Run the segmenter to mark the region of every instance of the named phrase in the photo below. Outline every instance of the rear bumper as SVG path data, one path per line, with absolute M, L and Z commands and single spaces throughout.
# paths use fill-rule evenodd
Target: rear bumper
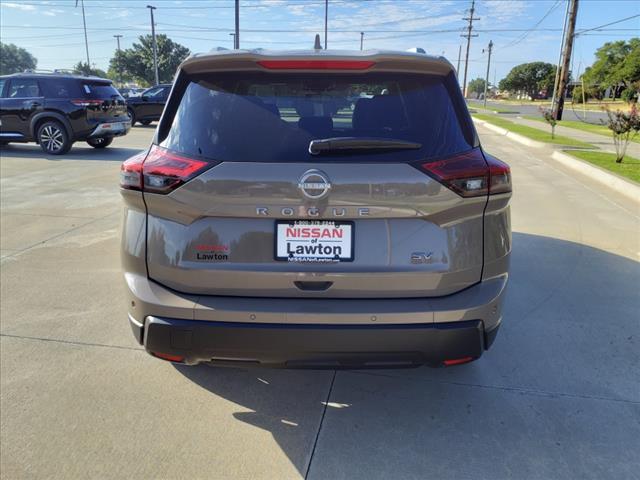
M 497 332 L 497 327 L 486 333 L 481 320 L 436 324 L 388 325 L 365 326 L 361 325 L 294 325 L 192 321 L 153 317 L 147 317 L 143 336 L 145 349 L 152 354 L 169 355 L 184 363 L 195 364 L 202 362 L 231 365 L 249 365 L 294 368 L 373 368 L 406 367 L 427 364 L 435 366 L 442 365 L 445 360 L 461 360 L 465 362 L 480 357 Z
M 144 277 L 130 273 L 125 275 L 130 297 L 129 320 L 135 336 L 148 352 L 183 357 L 184 363 L 193 364 L 202 362 L 225 363 L 247 363 L 280 367 L 352 368 L 440 364 L 445 360 L 467 357 L 477 358 L 491 345 L 500 323 L 508 275 L 486 280 L 458 293 L 444 297 L 416 299 L 287 299 L 189 296 L 172 291 Z
M 117 121 L 115 122 L 107 122 L 98 124 L 88 137 L 91 138 L 106 138 L 126 135 L 130 131 L 131 127 L 131 121 Z

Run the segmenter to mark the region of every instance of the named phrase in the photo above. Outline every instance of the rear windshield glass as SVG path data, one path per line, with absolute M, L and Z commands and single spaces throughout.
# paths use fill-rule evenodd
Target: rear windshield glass
M 177 152 L 221 161 L 284 162 L 353 160 L 364 155 L 368 161 L 406 161 L 441 157 L 468 150 L 473 147 L 474 137 L 466 111 L 455 96 L 460 94 L 453 74 L 447 77 L 412 74 L 373 73 L 352 75 L 246 73 L 241 75 L 216 73 L 208 76 L 192 77 L 184 92 L 168 132 L 161 145 Z M 327 155 L 313 156 L 308 152 L 310 140 L 334 137 L 372 137 L 404 140 L 419 143 L 423 146 L 419 150 L 337 153 Z
M 114 96 L 119 97 L 120 95 L 118 91 L 110 83 L 96 82 L 82 82 L 82 89 L 85 97 L 95 99 L 110 99 L 114 97 Z

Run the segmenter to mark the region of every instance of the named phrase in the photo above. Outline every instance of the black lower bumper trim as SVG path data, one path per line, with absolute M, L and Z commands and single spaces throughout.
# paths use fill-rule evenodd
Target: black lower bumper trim
M 224 364 L 250 364 L 277 367 L 302 368 L 376 368 L 414 366 L 424 364 L 441 365 L 444 360 L 470 357 L 474 359 L 480 357 L 485 348 L 485 335 L 482 320 L 432 324 L 378 325 L 328 325 L 239 323 L 180 320 L 155 317 L 147 317 L 143 337 L 147 352 L 184 357 L 184 363 L 193 364 L 204 362 Z

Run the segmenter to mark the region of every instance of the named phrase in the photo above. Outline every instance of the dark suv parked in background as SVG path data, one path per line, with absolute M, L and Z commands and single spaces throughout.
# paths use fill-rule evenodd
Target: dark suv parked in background
M 113 137 L 128 134 L 131 124 L 126 114 L 126 102 L 113 86 L 111 80 L 94 77 L 63 74 L 21 73 L 0 77 L 0 145 L 5 145 L 10 142 L 37 142 L 47 154 L 59 155 L 68 152 L 74 142 L 83 141 L 96 148 L 104 148 L 111 144 Z
M 171 84 L 160 84 L 146 90 L 139 96 L 131 97 L 127 98 L 127 108 L 129 117 L 133 126 L 137 122 L 147 126 L 153 121 L 159 120 L 161 116 L 172 86 Z

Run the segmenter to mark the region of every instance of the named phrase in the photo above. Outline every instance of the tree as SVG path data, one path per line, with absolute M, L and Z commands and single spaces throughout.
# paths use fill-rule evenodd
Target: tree
M 553 88 L 555 78 L 556 66 L 549 63 L 541 62 L 533 62 L 519 65 L 511 69 L 508 75 L 499 82 L 499 89 L 514 93 L 519 92 L 524 92 L 533 99 L 537 97 L 539 92 L 543 91 L 550 92 Z
M 35 57 L 26 50 L 13 44 L 7 44 L 0 42 L 0 75 L 4 75 L 35 69 L 37 65 L 37 61 Z
M 471 80 L 468 85 L 468 92 L 475 93 L 479 96 L 483 94 L 485 89 L 485 80 L 481 78 L 478 78 Z
M 619 110 L 612 112 L 607 109 L 608 122 L 607 126 L 612 131 L 616 155 L 616 162 L 621 164 L 626 153 L 628 143 L 635 138 L 640 131 L 640 117 L 637 110 L 637 106 L 633 104 L 628 114 Z
M 629 88 L 635 83 L 640 81 L 640 38 L 633 38 L 628 41 L 624 40 L 606 43 L 595 52 L 596 60 L 591 66 L 586 69 L 583 77 L 584 83 L 592 86 L 596 86 L 603 93 L 608 87 L 612 87 L 614 91 L 614 98 L 617 97 L 622 87 Z
M 152 85 L 155 81 L 153 61 L 153 43 L 151 35 L 139 36 L 139 43 L 134 43 L 131 48 L 123 50 L 110 60 L 109 71 L 117 72 L 120 65 L 124 78 L 132 78 L 146 85 Z M 156 35 L 159 81 L 165 83 L 171 82 L 179 64 L 190 54 L 189 49 L 171 40 L 164 34 Z
M 91 66 L 85 62 L 80 61 L 72 69 L 74 74 L 88 75 L 93 76 L 104 78 L 108 78 L 107 73 L 100 69 L 95 68 Z

